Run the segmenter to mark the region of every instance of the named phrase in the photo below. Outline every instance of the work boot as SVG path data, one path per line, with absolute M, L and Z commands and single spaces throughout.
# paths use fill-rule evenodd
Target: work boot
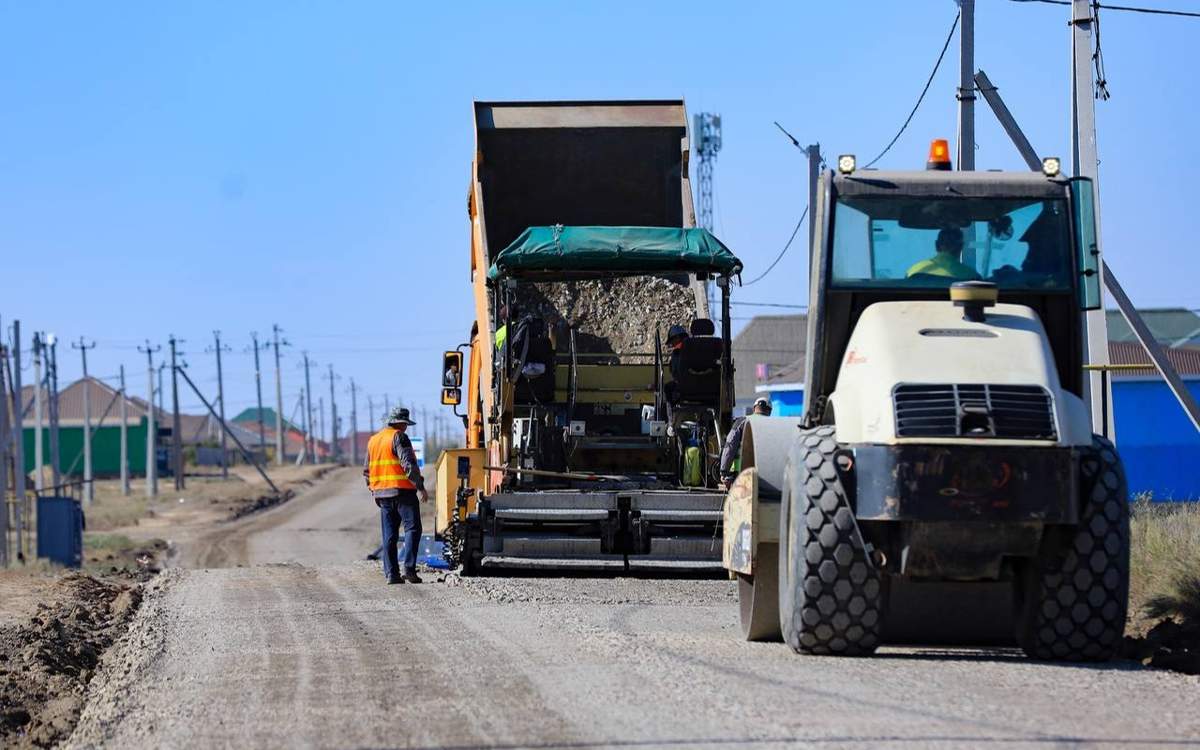
M 399 575 L 392 575 L 387 580 L 387 585 L 404 584 L 406 581 L 406 577 Z
M 404 574 L 403 579 L 408 582 L 416 584 L 418 583 L 422 583 L 422 579 L 418 576 L 415 570 L 409 571 Z

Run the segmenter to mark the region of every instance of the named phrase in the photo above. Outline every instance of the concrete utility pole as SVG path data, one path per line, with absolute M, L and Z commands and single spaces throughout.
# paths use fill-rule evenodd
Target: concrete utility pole
M 331 437 L 330 442 L 332 458 L 335 462 L 340 458 L 340 451 L 338 443 L 338 437 L 339 433 L 337 412 L 335 396 L 335 387 L 336 381 L 340 376 L 335 375 L 332 363 L 329 366 L 328 378 L 330 382 L 330 396 L 331 400 L 330 415 Z
M 275 428 L 276 458 L 276 465 L 282 466 L 285 460 L 285 452 L 282 387 L 280 359 L 280 345 L 289 345 L 286 341 L 281 342 L 279 336 L 282 330 L 278 325 L 273 324 L 273 341 L 275 364 L 276 410 Z
M 818 185 L 822 160 L 819 142 L 807 146 L 804 150 L 808 160 L 808 179 L 809 197 L 808 210 L 809 242 L 809 250 L 811 255 L 815 232 L 815 228 L 820 222 L 820 217 L 816 216 L 816 204 L 818 192 Z
M 39 493 L 44 490 L 43 405 L 44 380 L 42 372 L 42 361 L 43 353 L 42 334 L 35 332 L 33 336 L 33 360 L 35 387 L 34 392 L 35 422 L 34 468 L 35 472 L 34 480 L 36 489 Z
M 383 419 L 386 419 L 390 414 L 390 404 L 389 397 L 386 392 L 383 397 Z
M 358 465 L 359 461 L 357 430 L 357 392 L 355 380 L 351 378 L 349 388 L 352 400 L 350 418 L 350 434 L 351 460 L 353 465 Z
M 182 450 L 182 436 L 179 401 L 177 352 L 177 345 L 184 340 L 176 339 L 172 334 L 169 339 L 171 358 L 173 401 L 173 440 L 172 459 L 174 475 L 174 486 L 177 491 L 185 489 L 184 464 Z
M 306 421 L 305 428 L 305 446 L 311 460 L 316 463 L 315 443 L 313 437 L 313 417 L 311 397 L 311 387 L 310 368 L 313 363 L 309 358 L 307 351 L 302 352 L 305 377 Z
M 119 409 L 120 429 L 120 481 L 122 496 L 130 496 L 129 465 L 127 418 L 127 395 L 124 364 L 119 366 L 120 390 L 120 405 Z
M 368 394 L 367 400 L 368 404 L 369 431 L 373 433 L 375 431 L 376 425 L 374 413 L 374 406 L 373 397 Z
M 78 342 L 72 342 L 72 348 L 78 349 L 81 354 L 83 379 L 82 377 L 84 422 L 83 445 L 84 469 L 84 481 L 83 496 L 85 504 L 89 506 L 94 501 L 93 480 L 92 443 L 90 398 L 90 384 L 87 363 L 87 350 L 96 348 L 96 343 L 87 344 L 82 335 Z
M 317 441 L 319 442 L 321 436 L 326 435 L 325 428 L 325 414 L 324 410 L 323 397 L 319 397 L 318 404 L 318 409 L 317 413 L 318 417 L 318 424 Z
M 146 476 L 145 490 L 147 497 L 157 497 L 157 430 L 155 408 L 155 368 L 152 360 L 153 354 L 161 350 L 161 345 L 152 346 L 147 339 L 144 347 L 138 346 L 138 351 L 146 354 L 148 367 L 148 388 L 147 403 Z
M 259 352 L 261 347 L 258 340 L 258 336 L 257 332 L 252 332 L 251 335 L 253 343 L 257 404 L 257 420 L 259 431 L 259 448 L 265 461 L 266 454 L 265 433 L 265 427 L 263 413 L 262 390 L 262 383 Z
M 958 111 L 958 157 L 957 162 L 961 171 L 973 171 L 975 167 L 975 128 L 974 105 L 975 99 L 974 76 L 974 24 L 975 0 L 957 0 L 960 7 L 960 76 L 957 97 L 959 102 Z
M 223 391 L 222 351 L 232 351 L 228 346 L 223 347 L 220 340 L 220 331 L 214 329 L 214 346 L 209 350 L 215 352 L 217 368 L 219 419 L 222 425 L 221 436 L 221 457 L 222 479 L 228 479 L 228 455 L 226 432 L 225 403 Z
M 8 418 L 9 394 L 7 390 L 7 380 L 4 376 L 7 362 L 8 352 L 0 340 L 0 569 L 8 566 L 9 516 L 7 501 L 8 444 L 12 436 Z
M 1100 226 L 1101 202 L 1098 178 L 1098 162 L 1095 119 L 1092 36 L 1094 23 L 1091 0 L 1073 0 L 1071 12 L 1073 74 L 1072 79 L 1072 159 L 1074 175 L 1091 178 L 1093 183 L 1097 230 L 1096 250 L 1100 287 L 1104 286 L 1104 269 Z M 1090 370 L 1085 381 L 1085 398 L 1090 404 L 1094 432 L 1115 440 L 1115 428 L 1111 406 L 1111 388 L 1104 371 Z M 1087 363 L 1091 365 L 1105 365 L 1109 363 L 1108 341 L 1105 311 L 1102 304 L 1099 309 L 1086 311 L 1083 316 L 1087 339 Z
M 50 453 L 50 459 L 53 485 L 56 492 L 60 492 L 61 480 L 61 473 L 59 419 L 58 376 L 56 352 L 57 348 L 57 337 L 52 333 L 47 336 L 47 343 L 49 347 L 48 374 L 49 391 L 48 396 L 49 401 Z
M 26 478 L 23 450 L 23 418 L 24 406 L 22 398 L 21 349 L 20 320 L 14 320 L 12 327 L 13 375 L 13 413 L 14 417 L 13 434 L 14 441 L 13 456 L 15 469 L 14 484 L 16 505 L 17 547 L 19 555 L 23 552 L 22 539 L 25 524 Z

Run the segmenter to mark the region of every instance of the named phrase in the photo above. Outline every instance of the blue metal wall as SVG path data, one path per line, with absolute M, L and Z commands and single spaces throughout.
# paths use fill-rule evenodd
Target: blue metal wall
M 784 390 L 772 391 L 765 394 L 772 404 L 772 416 L 800 417 L 803 412 L 804 394 L 803 390 Z
M 1118 450 L 1125 464 L 1131 494 L 1150 493 L 1154 501 L 1187 500 L 1200 500 L 1200 436 L 1164 382 L 1155 378 L 1146 380 L 1114 379 L 1113 384 L 1113 398 Z M 1190 380 L 1187 384 L 1194 397 L 1200 400 L 1200 380 Z

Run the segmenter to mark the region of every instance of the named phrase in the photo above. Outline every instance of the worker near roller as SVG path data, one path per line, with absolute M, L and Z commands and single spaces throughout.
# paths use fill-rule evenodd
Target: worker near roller
M 979 275 L 975 270 L 960 261 L 964 245 L 962 230 L 954 228 L 947 228 L 939 231 L 935 244 L 936 254 L 931 258 L 917 262 L 907 270 L 907 277 L 922 275 L 942 277 L 957 280 L 979 280 Z
M 744 429 L 748 419 L 744 416 L 736 419 L 727 435 L 721 454 L 719 467 L 721 476 L 727 490 L 738 473 L 733 469 L 739 457 Z M 768 416 L 772 413 L 771 403 L 765 398 L 760 397 L 754 402 L 752 411 L 753 415 Z
M 389 584 L 421 583 L 416 571 L 417 554 L 422 532 L 419 503 L 427 502 L 428 498 L 420 468 L 410 439 L 406 434 L 407 427 L 416 424 L 410 417 L 408 408 L 395 407 L 387 416 L 385 427 L 374 434 L 368 442 L 366 462 L 363 473 L 376 505 L 380 510 L 381 522 L 383 570 Z M 397 549 L 401 525 L 404 530 L 403 559 L 403 571 L 399 570 Z

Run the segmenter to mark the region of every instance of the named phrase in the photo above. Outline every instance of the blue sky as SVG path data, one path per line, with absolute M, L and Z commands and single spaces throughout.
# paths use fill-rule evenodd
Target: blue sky
M 224 362 L 230 411 L 255 402 L 248 332 L 282 324 L 294 346 L 283 363 L 287 411 L 302 385 L 299 351 L 361 384 L 362 392 L 436 410 L 439 352 L 463 340 L 470 325 L 466 194 L 473 143 L 472 99 L 686 98 L 690 110 L 722 113 L 725 143 L 716 167 L 717 233 L 745 260 L 748 281 L 778 254 L 806 201 L 802 157 L 771 124 L 778 119 L 803 142 L 819 141 L 828 156 L 849 152 L 870 159 L 890 140 L 916 99 L 957 11 L 953 0 L 752 3 L 517 2 L 501 3 L 32 3 L 0 1 L 0 240 L 5 266 L 0 318 L 71 339 L 83 335 L 100 342 L 91 357 L 93 373 L 111 375 L 124 363 L 135 393 L 146 389 L 141 341 L 164 343 L 169 332 L 185 339 L 190 372 L 206 390 L 215 390 L 215 364 L 204 351 L 219 328 L 234 350 Z M 1189 166 L 1200 160 L 1185 52 L 1200 42 L 1200 21 L 1107 12 L 1101 18 L 1111 100 L 1098 103 L 1104 243 L 1107 258 L 1138 305 L 1200 307 L 1195 242 L 1181 217 L 1195 213 Z M 1039 152 L 1069 157 L 1069 42 L 1066 7 L 978 0 L 976 63 L 989 73 Z M 930 137 L 955 137 L 956 40 L 921 110 L 880 167 L 920 168 Z M 734 300 L 796 304 L 807 302 L 803 254 L 796 245 L 767 279 L 735 294 Z M 1023 164 L 981 101 L 978 119 L 977 168 L 1022 169 Z M 63 380 L 79 376 L 77 352 L 59 350 Z M 1195 8 L 1179 0 L 1153 0 L 1156 7 Z M 314 375 L 314 390 L 328 395 L 328 384 Z M 738 307 L 739 327 L 755 309 Z

